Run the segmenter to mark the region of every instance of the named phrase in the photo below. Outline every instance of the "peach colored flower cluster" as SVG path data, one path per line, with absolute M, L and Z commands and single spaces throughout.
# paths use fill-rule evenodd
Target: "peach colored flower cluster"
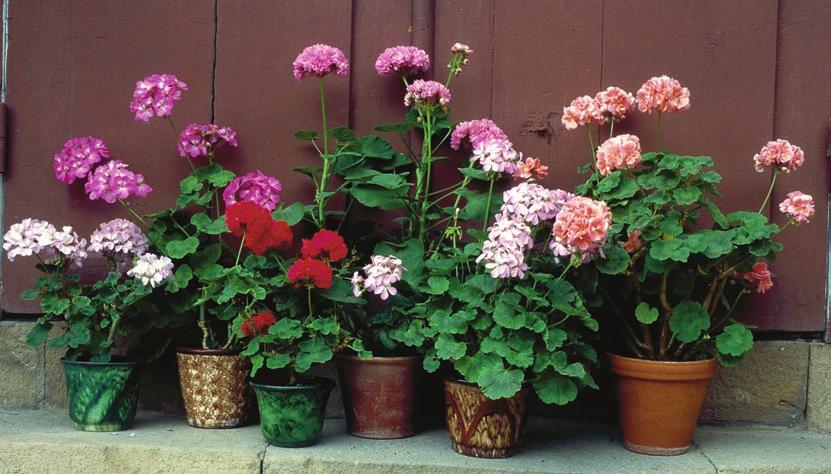
M 687 87 L 682 87 L 679 81 L 663 74 L 662 76 L 651 78 L 643 84 L 636 94 L 636 98 L 638 109 L 642 112 L 647 113 L 658 112 L 660 113 L 681 111 L 690 109 L 690 93 Z
M 798 191 L 793 191 L 787 195 L 786 199 L 779 205 L 779 209 L 795 222 L 799 224 L 808 223 L 810 218 L 815 214 L 814 200 L 812 196 Z
M 787 173 L 795 170 L 804 163 L 804 152 L 799 146 L 793 145 L 785 139 L 778 139 L 777 140 L 768 142 L 754 157 L 755 168 L 757 172 L 762 172 L 767 168 L 774 167 L 779 170 Z
M 567 201 L 558 214 L 552 229 L 553 238 L 550 246 L 555 255 L 561 256 L 564 249 L 573 254 L 578 252 L 585 261 L 594 254 L 599 252 L 606 241 L 611 223 L 612 215 L 605 202 L 579 196 Z
M 526 157 L 524 161 L 520 161 L 517 165 L 517 171 L 514 175 L 514 179 L 535 180 L 540 180 L 545 178 L 548 174 L 548 166 L 542 165 L 541 160 L 537 158 Z
M 641 146 L 639 138 L 635 135 L 623 134 L 607 139 L 598 149 L 596 155 L 597 156 L 596 167 L 600 174 L 607 176 L 616 170 L 636 167 L 642 161 L 641 150 Z
M 594 99 L 599 103 L 601 111 L 609 119 L 613 118 L 617 120 L 623 119 L 628 112 L 632 110 L 635 100 L 632 94 L 618 87 L 610 86 L 606 90 L 598 92 Z
M 632 254 L 641 247 L 642 243 L 640 239 L 642 232 L 641 230 L 635 230 L 628 233 L 627 241 L 620 245 L 627 253 Z
M 765 262 L 756 262 L 753 266 L 750 272 L 740 274 L 739 277 L 750 282 L 755 288 L 757 293 L 762 294 L 766 292 L 773 287 L 772 275 Z
M 600 103 L 592 97 L 585 95 L 574 99 L 568 107 L 564 107 L 561 120 L 566 129 L 571 130 L 578 128 L 580 126 L 603 123 L 605 120 Z

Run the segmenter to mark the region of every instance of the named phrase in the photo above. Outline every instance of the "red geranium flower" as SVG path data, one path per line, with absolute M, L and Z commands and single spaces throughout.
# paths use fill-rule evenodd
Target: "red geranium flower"
M 257 255 L 262 255 L 268 250 L 273 248 L 277 249 L 286 248 L 291 245 L 293 238 L 291 230 L 287 223 L 283 221 L 271 221 L 267 231 L 261 234 L 247 234 L 244 245 Z
M 270 311 L 264 310 L 242 323 L 241 328 L 242 334 L 248 337 L 260 334 L 264 334 L 268 329 L 271 326 L 276 323 L 276 316 Z
M 320 230 L 312 236 L 311 240 L 307 239 L 303 239 L 301 252 L 304 258 L 318 258 L 334 262 L 341 260 L 347 256 L 348 250 L 343 239 L 336 231 L 324 230 Z
M 233 234 L 245 238 L 243 245 L 257 255 L 261 255 L 271 248 L 284 248 L 290 246 L 293 239 L 290 227 L 283 221 L 274 221 L 270 212 L 265 208 L 251 201 L 239 201 L 228 207 L 226 213 L 226 225 Z
M 303 286 L 310 288 L 315 287 L 321 289 L 327 289 L 332 286 L 333 276 L 333 272 L 329 264 L 321 260 L 304 257 L 295 261 L 289 269 L 287 273 L 288 279 L 298 287 Z

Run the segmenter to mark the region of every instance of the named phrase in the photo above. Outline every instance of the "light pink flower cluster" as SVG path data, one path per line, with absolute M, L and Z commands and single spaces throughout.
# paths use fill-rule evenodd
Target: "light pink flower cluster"
M 280 181 L 257 170 L 235 178 L 226 188 L 223 193 L 223 198 L 226 208 L 239 201 L 252 201 L 270 211 L 274 210 L 280 202 L 280 194 L 282 190 L 282 185 Z
M 779 209 L 795 222 L 799 224 L 808 223 L 815 213 L 814 201 L 812 196 L 798 191 L 793 191 L 787 195 L 786 199 L 779 205 Z
M 220 127 L 214 124 L 204 124 L 190 123 L 181 133 L 177 145 L 180 156 L 185 157 L 189 156 L 194 158 L 207 156 L 220 146 L 226 143 L 234 147 L 238 147 L 237 137 L 237 133 L 229 127 Z
M 461 122 L 455 127 L 451 135 L 450 142 L 451 149 L 459 150 L 463 143 L 473 148 L 482 142 L 493 139 L 500 139 L 507 140 L 508 138 L 504 131 L 500 128 L 490 119 L 485 118 L 481 119 Z
M 300 80 L 308 76 L 323 77 L 334 71 L 337 75 L 344 76 L 348 74 L 349 68 L 349 63 L 343 51 L 335 47 L 323 44 L 316 44 L 305 48 L 298 56 L 293 63 L 293 74 L 295 79 Z
M 567 130 L 573 130 L 580 126 L 603 123 L 605 119 L 601 105 L 599 101 L 587 95 L 573 99 L 569 106 L 564 107 L 561 121 Z
M 148 242 L 142 230 L 134 223 L 125 219 L 117 218 L 102 223 L 91 235 L 88 251 L 100 254 L 108 258 L 124 262 L 131 261 L 134 256 L 140 256 L 148 250 Z
M 399 258 L 391 256 L 372 255 L 371 262 L 363 267 L 364 276 L 355 271 L 351 280 L 355 297 L 360 297 L 365 290 L 379 296 L 383 300 L 387 300 L 389 297 L 397 294 L 397 290 L 394 285 L 401 280 L 403 273 L 406 269 Z
M 477 257 L 476 262 L 480 263 L 484 262 L 485 269 L 489 271 L 491 276 L 498 279 L 515 278 L 524 278 L 528 266 L 525 260 L 525 252 L 534 246 L 530 227 L 519 219 L 513 219 L 506 216 L 499 216 L 493 225 L 488 228 L 488 239 L 483 242 L 481 254 Z
M 522 222 L 530 226 L 535 226 L 542 222 L 548 221 L 555 218 L 562 208 L 564 204 L 574 197 L 571 193 L 559 189 L 551 190 L 535 183 L 523 182 L 503 192 L 503 203 L 497 216 L 496 220 L 513 220 Z
M 552 229 L 552 238 L 550 247 L 555 256 L 564 256 L 565 251 L 569 254 L 579 254 L 585 262 L 593 255 L 601 251 L 601 247 L 605 244 L 612 219 L 612 215 L 605 202 L 579 196 L 567 201 L 558 214 Z
M 146 286 L 150 286 L 154 288 L 172 276 L 173 264 L 171 259 L 165 256 L 160 256 L 150 253 L 145 253 L 136 260 L 132 268 L 127 271 L 127 275 L 140 280 Z
M 85 239 L 80 239 L 75 231 L 69 226 L 65 226 L 59 231 L 50 223 L 41 219 L 26 218 L 20 222 L 12 225 L 3 237 L 3 249 L 6 253 L 8 259 L 12 261 L 19 256 L 29 256 L 38 255 L 45 263 L 55 263 L 55 257 L 59 256 L 66 261 L 80 267 L 87 256 Z
M 678 80 L 663 75 L 658 77 L 653 77 L 646 81 L 636 93 L 636 100 L 640 111 L 646 113 L 658 112 L 662 113 L 669 112 L 676 112 L 690 109 L 690 93 L 687 87 L 682 87 Z
M 153 74 L 137 82 L 130 105 L 130 110 L 135 113 L 135 121 L 149 122 L 153 116 L 166 117 L 171 115 L 176 102 L 181 99 L 182 91 L 188 90 L 188 86 L 174 75 L 168 74 Z
M 596 167 L 600 174 L 607 176 L 616 170 L 633 168 L 640 164 L 642 159 L 640 139 L 634 135 L 622 134 L 617 136 L 610 138 L 601 144 L 596 153 L 597 160 Z
M 91 136 L 68 139 L 65 143 L 62 150 L 55 154 L 53 160 L 53 166 L 56 178 L 63 183 L 70 184 L 77 179 L 85 179 L 94 165 L 109 158 L 110 154 L 108 147 L 103 140 Z
M 133 195 L 145 197 L 152 191 L 151 187 L 145 183 L 143 175 L 130 171 L 127 164 L 119 160 L 113 160 L 96 168 L 89 176 L 89 180 L 85 184 L 84 188 L 90 200 L 101 199 L 108 203 L 114 203 L 118 200 L 124 200 Z
M 451 48 L 451 58 L 448 67 L 452 74 L 459 74 L 462 70 L 469 62 L 469 58 L 474 52 L 468 45 L 461 43 L 455 43 Z
M 430 60 L 429 56 L 425 51 L 414 46 L 395 46 L 384 50 L 378 57 L 375 63 L 375 69 L 379 75 L 385 76 L 395 72 L 405 76 L 410 76 L 419 74 L 428 70 L 430 66 Z
M 767 168 L 775 167 L 777 169 L 786 173 L 793 171 L 803 165 L 805 159 L 803 150 L 799 146 L 793 145 L 788 141 L 783 139 L 776 139 L 778 140 L 768 142 L 754 157 L 755 168 L 757 172 L 762 172 Z
M 750 272 L 744 273 L 739 275 L 740 278 L 750 282 L 755 288 L 757 293 L 763 294 L 773 287 L 772 275 L 765 262 L 756 262 L 753 266 Z
M 541 159 L 528 157 L 524 161 L 520 161 L 517 166 L 517 171 L 514 177 L 515 179 L 534 180 L 540 180 L 545 178 L 548 174 L 548 166 L 542 165 Z
M 633 107 L 635 100 L 632 94 L 618 87 L 610 86 L 606 90 L 598 92 L 595 96 L 595 101 L 599 104 L 601 113 L 605 114 L 607 118 L 613 118 L 617 120 L 622 120 Z
M 503 173 L 511 175 L 517 173 L 519 164 L 523 158 L 521 153 L 515 150 L 512 143 L 506 139 L 490 139 L 478 143 L 473 149 L 473 153 L 471 158 L 471 162 L 478 162 L 482 169 L 488 172 L 499 173 Z
M 438 105 L 442 110 L 446 109 L 451 100 L 452 96 L 449 90 L 441 83 L 434 81 L 426 81 L 421 79 L 417 79 L 407 86 L 404 102 L 405 106 L 410 106 L 414 104 L 417 106 L 433 106 Z

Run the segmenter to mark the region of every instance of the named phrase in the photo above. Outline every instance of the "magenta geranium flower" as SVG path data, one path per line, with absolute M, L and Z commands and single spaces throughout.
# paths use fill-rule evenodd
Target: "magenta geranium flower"
M 405 107 L 415 104 L 416 106 L 427 105 L 431 106 L 438 105 L 442 110 L 446 109 L 452 97 L 450 91 L 441 83 L 434 81 L 427 81 L 419 79 L 407 86 L 407 91 L 404 100 Z
M 229 183 L 223 193 L 223 198 L 226 208 L 239 201 L 252 201 L 270 211 L 274 210 L 280 201 L 280 194 L 282 190 L 282 185 L 280 181 L 257 170 L 238 177 Z
M 385 76 L 394 72 L 406 76 L 410 76 L 425 72 L 430 68 L 430 59 L 428 54 L 424 51 L 414 46 L 396 46 L 387 49 L 378 56 L 375 64 L 375 68 L 379 75 Z
M 237 133 L 229 127 L 220 127 L 214 124 L 202 124 L 190 123 L 181 133 L 177 145 L 180 156 L 185 157 L 203 157 L 207 156 L 220 146 L 226 143 L 234 147 L 238 147 L 237 137 Z
M 63 183 L 70 184 L 77 179 L 85 179 L 94 165 L 109 158 L 110 154 L 108 147 L 103 140 L 91 136 L 68 139 L 65 143 L 62 150 L 55 154 L 53 160 L 53 166 L 56 178 Z
M 130 110 L 135 113 L 135 121 L 149 122 L 153 116 L 166 117 L 172 114 L 174 104 L 181 99 L 182 91 L 188 90 L 188 86 L 174 75 L 170 74 L 152 74 L 137 82 L 130 105 Z
M 89 176 L 89 180 L 85 184 L 85 191 L 91 200 L 101 199 L 108 203 L 115 203 L 118 199 L 123 200 L 133 195 L 145 197 L 152 191 L 151 187 L 145 183 L 143 175 L 130 171 L 127 164 L 119 160 L 113 160 L 97 167 Z
M 293 63 L 293 72 L 295 79 L 300 80 L 308 76 L 313 76 L 322 77 L 332 72 L 342 76 L 347 75 L 349 70 L 349 63 L 343 51 L 335 47 L 323 44 L 315 44 L 304 49 L 297 57 Z
M 507 136 L 502 129 L 495 124 L 492 120 L 485 118 L 481 119 L 461 122 L 454 128 L 450 138 L 450 147 L 457 150 L 464 144 L 468 144 L 472 149 L 480 143 L 490 139 L 503 139 L 507 140 Z

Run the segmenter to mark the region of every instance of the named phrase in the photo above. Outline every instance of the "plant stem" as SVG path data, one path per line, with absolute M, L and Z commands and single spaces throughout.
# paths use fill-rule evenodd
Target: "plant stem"
M 313 319 L 313 308 L 312 303 L 311 288 L 307 288 L 307 300 L 309 311 L 309 317 Z
M 771 174 L 771 179 L 769 188 L 762 204 L 758 212 L 761 214 L 765 209 L 767 207 L 768 203 L 773 191 L 775 183 L 779 173 L 779 171 L 776 167 Z
M 596 159 L 594 141 L 592 135 L 592 129 L 590 125 L 586 126 L 589 143 L 590 149 L 590 153 L 592 160 L 592 161 L 596 163 Z
M 107 342 L 112 343 L 114 340 L 115 334 L 120 321 L 120 317 L 113 319 L 107 338 Z
M 662 113 L 658 111 L 657 115 L 657 119 L 656 140 L 656 150 L 659 151 L 661 150 L 661 137 Z
M 485 213 L 483 221 L 483 231 L 486 231 L 488 226 L 489 221 L 489 217 L 494 185 L 495 181 L 495 175 L 491 175 L 489 181 L 489 186 L 487 199 Z
M 198 325 L 203 335 L 202 341 L 202 345 L 203 349 L 209 349 L 208 339 L 209 337 L 206 319 L 205 314 L 205 305 L 203 302 L 199 307 L 199 316 Z M 204 293 L 204 287 L 203 289 L 203 295 Z
M 420 185 L 417 190 L 416 205 L 420 202 L 421 208 L 418 217 L 418 239 L 423 242 L 426 234 L 426 216 L 429 205 L 429 200 L 427 195 L 430 190 L 431 170 L 432 158 L 431 154 L 432 148 L 432 119 L 429 107 L 425 112 L 423 121 L 424 129 L 424 134 L 422 148 L 422 154 L 420 166 L 422 168 Z
M 235 263 L 234 266 L 238 266 L 241 255 L 242 250 L 244 245 L 247 233 L 248 232 L 244 232 L 241 241 L 236 257 Z
M 134 217 L 146 228 L 149 227 L 147 223 L 141 216 L 137 214 L 127 202 L 121 199 L 118 199 L 119 203 L 121 203 L 128 212 Z
M 613 116 L 610 120 L 610 129 L 609 138 L 611 138 L 615 135 L 613 134 L 614 130 L 615 120 Z
M 668 276 L 668 272 L 664 272 L 661 277 L 659 298 L 660 304 L 663 310 L 659 343 L 659 356 L 662 361 L 666 357 L 668 349 L 669 327 L 669 319 L 673 308 L 669 305 L 667 296 Z
M 323 160 L 323 168 L 320 182 L 316 194 L 316 199 L 318 207 L 318 213 L 317 224 L 320 229 L 325 227 L 325 198 L 324 194 L 328 186 L 330 162 L 328 154 L 328 136 L 327 119 L 325 95 L 325 85 L 324 78 L 319 78 L 319 84 L 322 124 L 323 144 L 323 152 L 321 156 Z

